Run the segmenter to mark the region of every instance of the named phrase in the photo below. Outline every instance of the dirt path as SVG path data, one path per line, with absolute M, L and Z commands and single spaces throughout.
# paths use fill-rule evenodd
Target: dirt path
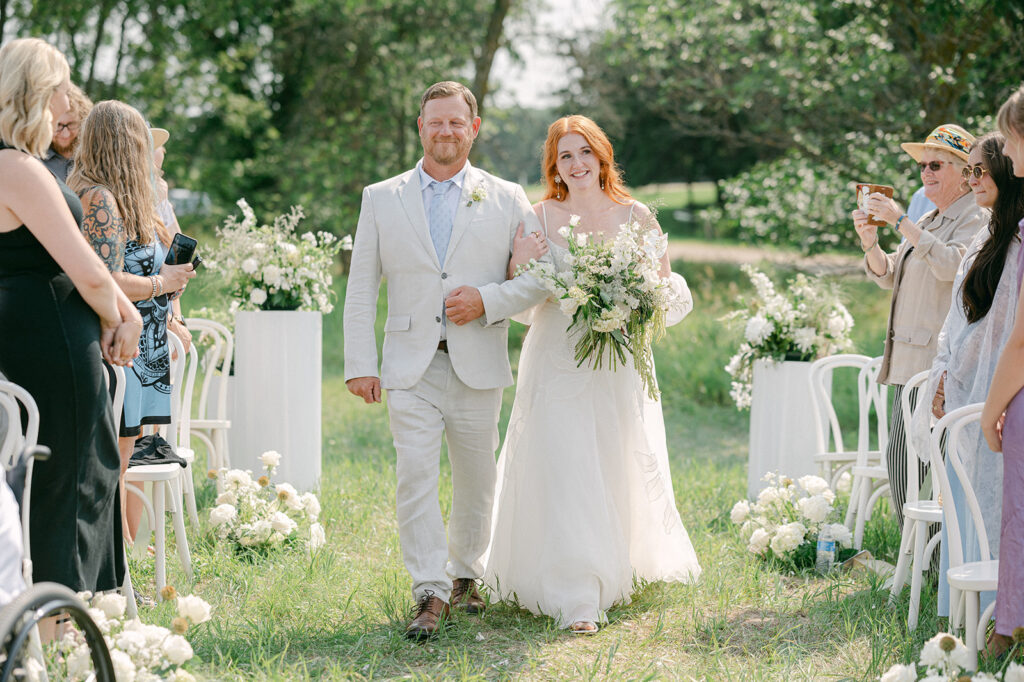
M 848 253 L 829 253 L 805 256 L 798 253 L 748 246 L 719 245 L 708 243 L 679 240 L 674 240 L 669 243 L 668 251 L 670 259 L 695 262 L 743 264 L 756 265 L 765 261 L 776 264 L 788 264 L 813 274 L 844 275 L 862 272 L 862 259 Z

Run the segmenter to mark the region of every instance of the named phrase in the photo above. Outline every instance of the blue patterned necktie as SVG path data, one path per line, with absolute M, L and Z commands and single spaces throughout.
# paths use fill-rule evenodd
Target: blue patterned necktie
M 440 264 L 444 265 L 452 229 L 453 217 L 446 196 L 448 190 L 453 185 L 453 181 L 449 180 L 444 182 L 432 181 L 429 186 L 433 192 L 429 206 L 428 220 L 430 236 Z

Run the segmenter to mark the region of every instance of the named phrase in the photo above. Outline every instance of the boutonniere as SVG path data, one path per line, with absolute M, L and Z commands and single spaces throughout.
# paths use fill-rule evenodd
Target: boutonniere
M 480 202 L 486 199 L 487 195 L 486 191 L 483 187 L 478 185 L 474 188 L 470 194 L 470 198 L 466 205 L 468 207 L 472 206 L 476 202 Z

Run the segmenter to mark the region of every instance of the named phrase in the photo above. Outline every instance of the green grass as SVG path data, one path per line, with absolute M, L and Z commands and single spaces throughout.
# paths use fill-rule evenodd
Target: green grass
M 312 561 L 301 551 L 277 555 L 257 564 L 242 562 L 208 539 L 206 524 L 190 533 L 196 582 L 189 586 L 171 559 L 169 577 L 182 593 L 194 592 L 214 605 L 214 620 L 188 633 L 197 655 L 190 668 L 198 677 L 215 680 L 376 679 L 531 679 L 674 680 L 875 679 L 893 663 L 914 659 L 923 641 L 940 629 L 931 588 L 924 591 L 919 629 L 911 635 L 906 630 L 907 595 L 891 608 L 879 581 L 867 575 L 838 574 L 828 579 L 768 569 L 746 551 L 727 515 L 733 503 L 746 493 L 747 416 L 728 405 L 728 379 L 723 369 L 740 335 L 718 321 L 751 288 L 735 266 L 682 263 L 674 266 L 688 278 L 696 299 L 695 312 L 669 333 L 656 350 L 677 504 L 705 571 L 697 585 L 640 585 L 631 603 L 611 610 L 610 624 L 594 637 L 580 638 L 556 630 L 551 621 L 505 605 L 492 606 L 484 618 L 460 617 L 446 634 L 426 644 L 413 644 L 401 637 L 411 602 L 410 581 L 402 563 L 394 511 L 394 456 L 383 405 L 368 406 L 346 392 L 343 380 L 341 311 L 324 320 L 323 453 L 322 519 L 327 529 L 328 547 Z M 841 281 L 858 325 L 854 334 L 860 353 L 880 353 L 888 298 L 887 293 L 857 277 Z M 881 506 L 868 527 L 866 545 L 893 562 L 900 535 Z M 152 595 L 151 562 L 132 562 L 136 583 Z M 450 471 L 443 457 L 440 498 L 445 512 L 450 504 Z M 165 604 L 143 614 L 143 618 L 169 625 L 172 610 Z M 214 494 L 205 480 L 197 483 L 201 505 L 210 507 Z M 515 325 L 511 347 L 515 366 L 523 330 Z M 502 427 L 507 420 L 515 389 L 505 390 Z M 199 307 L 205 295 L 200 287 L 184 305 Z M 844 415 L 849 418 L 853 394 L 846 388 Z

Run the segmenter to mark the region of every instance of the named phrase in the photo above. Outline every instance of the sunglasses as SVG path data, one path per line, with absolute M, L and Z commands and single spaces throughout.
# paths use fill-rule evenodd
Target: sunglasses
M 969 180 L 972 175 L 975 179 L 980 180 L 984 175 L 990 172 L 979 164 L 974 166 L 967 165 L 962 171 L 962 176 L 964 180 Z
M 931 161 L 929 162 L 920 162 L 916 165 L 918 165 L 921 172 L 923 172 L 927 169 L 929 169 L 933 172 L 939 172 L 941 169 L 943 164 L 948 162 L 938 161 Z

